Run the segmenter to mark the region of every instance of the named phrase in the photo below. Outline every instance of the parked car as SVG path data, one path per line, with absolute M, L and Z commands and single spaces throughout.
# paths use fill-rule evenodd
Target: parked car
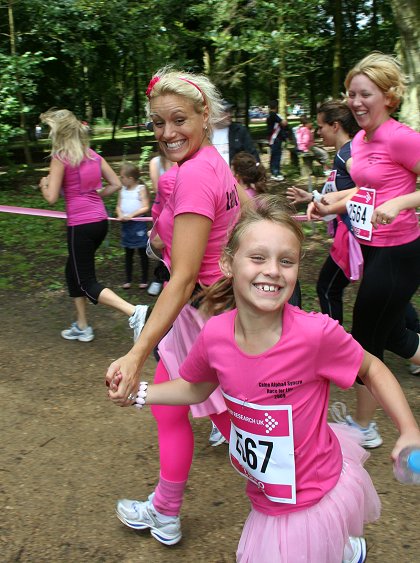
M 268 117 L 268 113 L 265 109 L 258 106 L 251 106 L 249 109 L 248 114 L 250 119 L 260 119 Z

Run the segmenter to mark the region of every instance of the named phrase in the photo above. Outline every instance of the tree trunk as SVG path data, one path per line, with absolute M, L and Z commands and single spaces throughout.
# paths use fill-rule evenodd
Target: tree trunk
M 19 103 L 20 113 L 20 127 L 22 131 L 23 147 L 26 164 L 32 164 L 32 157 L 29 145 L 26 117 L 24 110 L 25 105 L 23 96 L 19 86 L 20 82 L 19 70 L 16 67 L 16 73 L 15 77 L 18 88 L 17 91 L 17 98 Z M 16 58 L 17 57 L 16 42 L 13 7 L 13 0 L 9 0 L 8 5 L 9 34 L 11 55 Z
M 343 12 L 342 0 L 334 0 L 334 14 L 333 16 L 335 32 L 334 45 L 333 64 L 332 93 L 333 98 L 339 98 L 342 86 L 342 39 L 343 19 L 342 10 Z
M 287 119 L 287 88 L 286 65 L 284 51 L 280 44 L 279 53 L 279 71 L 280 73 L 279 78 L 278 97 L 279 109 L 279 113 L 283 118 Z
M 420 18 L 420 4 L 418 0 L 391 0 L 391 4 L 395 20 L 400 33 L 399 50 L 404 67 L 404 71 L 408 77 L 408 86 L 401 109 L 400 116 L 400 120 L 416 130 L 420 131 L 420 28 L 419 24 Z

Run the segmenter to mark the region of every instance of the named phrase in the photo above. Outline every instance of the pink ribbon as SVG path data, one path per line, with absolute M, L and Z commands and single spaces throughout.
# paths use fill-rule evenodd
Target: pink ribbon
M 11 206 L 0 205 L 0 212 L 12 213 L 17 214 L 39 216 L 53 218 L 66 219 L 67 217 L 66 213 L 61 211 L 48 210 L 42 209 L 31 208 Z M 153 221 L 152 217 L 136 217 L 131 220 L 138 221 L 149 222 Z M 114 221 L 119 221 L 116 217 L 108 217 L 109 220 Z
M 54 218 L 66 219 L 67 217 L 66 213 L 61 211 L 57 211 L 41 209 L 21 207 L 12 206 L 0 205 L 0 212 L 12 213 L 26 215 L 41 216 L 45 217 Z M 295 221 L 303 222 L 308 221 L 308 216 L 305 214 L 291 216 Z M 136 217 L 131 220 L 138 221 L 149 222 L 153 221 L 153 217 Z M 119 221 L 116 217 L 108 217 L 109 220 L 114 221 Z M 420 217 L 420 211 L 415 214 Z

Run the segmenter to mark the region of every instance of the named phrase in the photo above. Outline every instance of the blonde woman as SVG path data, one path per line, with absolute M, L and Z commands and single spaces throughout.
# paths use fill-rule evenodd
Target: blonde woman
M 406 328 L 405 315 L 406 308 L 420 282 L 420 231 L 415 209 L 420 203 L 420 192 L 415 190 L 420 168 L 420 134 L 395 120 L 391 115 L 397 110 L 405 90 L 405 80 L 397 60 L 390 56 L 374 51 L 350 69 L 345 81 L 349 106 L 361 130 L 353 139 L 351 177 L 360 190 L 343 200 L 349 214 L 353 229 L 361 245 L 364 261 L 364 270 L 353 312 L 352 336 L 369 352 L 383 360 L 384 350 L 392 351 L 416 365 L 420 364 L 420 334 Z M 379 447 L 383 442 L 373 419 L 377 402 L 359 379 L 356 387 L 357 403 L 355 417 L 347 416 L 344 421 L 362 431 L 365 448 Z M 341 212 L 339 202 L 332 210 Z
M 170 278 L 157 299 L 155 306 L 136 344 L 126 355 L 112 363 L 106 376 L 110 399 L 117 405 L 130 407 L 134 402 L 145 361 L 157 344 L 160 358 L 155 375 L 155 383 L 179 377 L 178 368 L 188 352 L 205 322 L 196 294 L 223 276 L 218 263 L 230 228 L 236 223 L 239 212 L 239 198 L 236 182 L 227 164 L 210 142 L 213 126 L 220 119 L 222 108 L 220 93 L 205 76 L 165 69 L 155 73 L 147 90 L 148 108 L 159 147 L 167 159 L 178 164 L 178 171 L 173 189 L 160 214 L 150 238 L 159 237 L 163 258 L 170 271 Z M 153 413 L 157 421 L 160 452 L 160 473 L 158 485 L 146 501 L 120 500 L 117 505 L 117 515 L 124 524 L 135 529 L 150 529 L 152 536 L 163 544 L 172 545 L 180 541 L 182 535 L 179 515 L 193 455 L 194 444 L 188 406 L 153 407 Z M 226 438 L 229 432 L 229 420 L 220 390 L 216 390 L 207 401 L 192 408 L 192 416 L 210 416 Z
M 49 204 L 55 204 L 62 193 L 66 204 L 68 257 L 65 272 L 69 294 L 74 300 L 76 312 L 76 319 L 69 328 L 62 331 L 61 336 L 66 339 L 90 343 L 94 338 L 93 328 L 88 324 L 86 307 L 87 299 L 95 304 L 100 303 L 115 308 L 128 316 L 130 325 L 136 338 L 144 323 L 147 307 L 132 305 L 97 281 L 95 270 L 95 253 L 106 236 L 108 228 L 107 214 L 102 198 L 115 192 L 122 187 L 119 178 L 106 161 L 88 146 L 88 127 L 81 123 L 72 112 L 66 109 L 52 109 L 41 115 L 41 121 L 50 127 L 50 137 L 52 141 L 51 161 L 49 175 L 40 179 L 40 188 L 43 196 Z M 105 188 L 101 187 L 103 178 L 108 184 Z

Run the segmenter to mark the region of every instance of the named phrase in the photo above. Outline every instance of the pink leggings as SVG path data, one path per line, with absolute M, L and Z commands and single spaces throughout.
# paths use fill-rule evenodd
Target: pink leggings
M 160 481 L 155 493 L 154 506 L 161 513 L 171 515 L 177 515 L 181 506 L 183 490 L 187 481 L 193 457 L 194 443 L 193 432 L 189 417 L 190 406 L 155 406 L 150 407 L 157 423 L 160 454 Z M 229 440 L 230 430 L 230 420 L 227 411 L 209 416 L 227 440 Z M 163 363 L 159 361 L 156 370 L 154 383 L 161 383 L 170 380 L 169 375 Z M 165 502 L 168 490 L 172 485 L 177 491 L 171 501 Z

